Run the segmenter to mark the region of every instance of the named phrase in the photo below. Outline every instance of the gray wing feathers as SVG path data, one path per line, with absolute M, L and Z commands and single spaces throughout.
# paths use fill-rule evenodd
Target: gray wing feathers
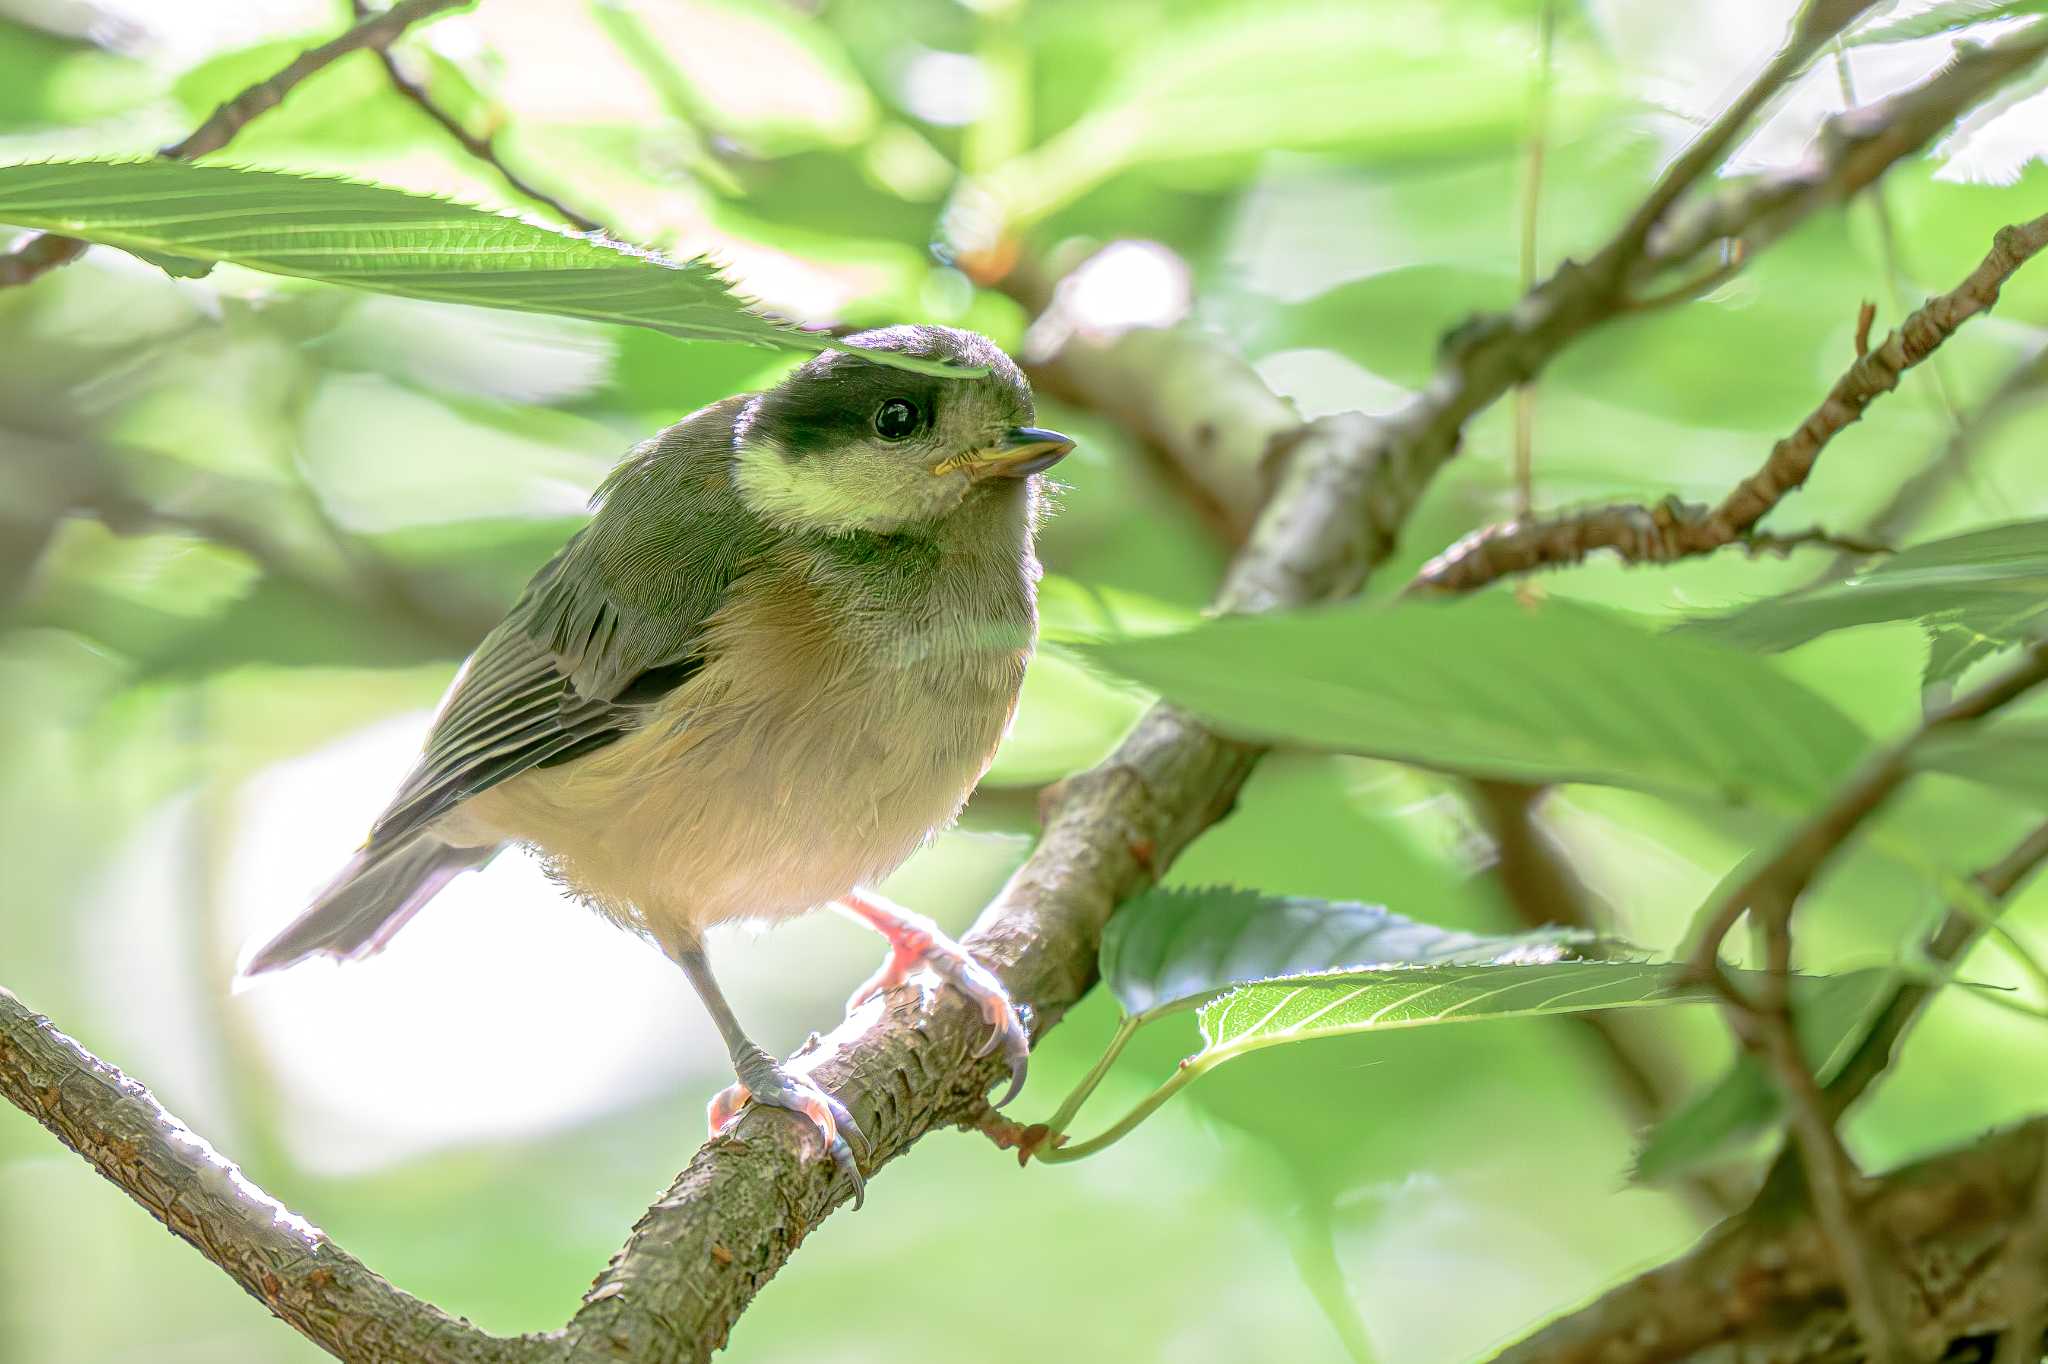
M 650 696 L 626 692 L 650 672 L 685 676 L 706 620 L 715 612 L 732 580 L 762 544 L 762 529 L 732 495 L 726 473 L 733 417 L 746 400 L 742 396 L 706 409 L 637 449 L 600 487 L 598 513 L 535 578 L 508 615 L 471 657 L 445 702 L 418 764 L 373 830 L 372 846 L 415 834 L 466 798 L 533 767 L 561 760 L 625 734 L 643 722 Z
M 349 957 L 372 953 L 455 876 L 490 859 L 496 847 L 450 847 L 429 830 L 434 821 L 465 799 L 534 767 L 567 760 L 637 728 L 664 687 L 679 685 L 696 663 L 699 637 L 735 577 L 764 544 L 765 531 L 733 495 L 726 473 L 733 418 L 747 399 L 742 396 L 703 410 L 635 451 L 601 486 L 597 515 L 535 577 L 509 614 L 466 662 L 437 716 L 420 761 L 377 822 L 363 848 L 303 914 L 252 958 L 246 973 L 274 970 L 315 954 Z
M 408 843 L 360 851 L 297 919 L 256 953 L 242 970 L 246 976 L 284 968 L 316 954 L 349 960 L 374 953 L 423 906 L 459 873 L 481 865 L 497 852 L 496 848 L 455 848 L 423 835 Z

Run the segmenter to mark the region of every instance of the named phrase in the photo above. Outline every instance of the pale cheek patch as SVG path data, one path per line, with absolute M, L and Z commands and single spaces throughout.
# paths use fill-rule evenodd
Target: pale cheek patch
M 852 455 L 839 455 L 826 466 L 790 458 L 771 441 L 741 443 L 734 455 L 734 486 L 742 501 L 761 518 L 787 529 L 842 534 L 856 531 L 889 532 L 913 521 L 941 513 L 948 504 L 957 504 L 965 490 L 965 476 L 936 478 L 923 471 Z M 904 487 L 905 474 L 915 475 L 931 486 Z

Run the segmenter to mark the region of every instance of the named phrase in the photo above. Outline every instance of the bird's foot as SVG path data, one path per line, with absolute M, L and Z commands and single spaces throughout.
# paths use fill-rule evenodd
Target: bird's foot
M 867 1155 L 872 1148 L 848 1109 L 834 1097 L 806 1079 L 794 1075 L 758 1048 L 735 1064 L 739 1080 L 712 1098 L 706 1112 L 713 1137 L 735 1123 L 748 1102 L 785 1109 L 808 1120 L 819 1130 L 834 1161 L 853 1185 L 855 1209 L 860 1207 L 864 1197 L 864 1181 L 849 1140 Z
M 1017 1009 L 999 980 L 929 918 L 887 905 L 866 894 L 848 897 L 843 903 L 854 914 L 883 934 L 890 944 L 890 954 L 878 972 L 849 998 L 849 1013 L 876 996 L 906 983 L 912 973 L 924 968 L 975 1003 L 992 1032 L 975 1054 L 978 1059 L 1001 1047 L 1010 1070 L 1010 1088 L 993 1106 L 999 1108 L 1014 1099 L 1023 1086 L 1028 1066 L 1030 1038 Z M 930 988 L 920 983 L 925 1006 L 930 1007 Z

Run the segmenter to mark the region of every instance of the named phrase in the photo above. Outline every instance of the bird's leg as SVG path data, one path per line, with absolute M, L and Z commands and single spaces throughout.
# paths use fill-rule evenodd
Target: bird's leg
M 1024 1083 L 1029 1056 L 1030 1038 L 1003 984 L 932 920 L 902 908 L 867 890 L 854 890 L 833 903 L 838 910 L 880 932 L 890 944 L 890 954 L 878 972 L 849 998 L 849 1012 L 881 993 L 903 984 L 914 970 L 925 967 L 976 1003 L 992 1030 L 988 1040 L 975 1054 L 982 1057 L 1001 1046 L 1011 1072 L 1011 1088 L 994 1106 L 1001 1107 L 1015 1097 Z
M 856 1209 L 864 1196 L 864 1182 L 849 1144 L 849 1138 L 867 1152 L 870 1146 L 849 1111 L 836 1099 L 804 1078 L 794 1075 L 746 1036 L 716 981 L 700 942 L 694 940 L 671 949 L 668 954 L 682 967 L 726 1043 L 738 1082 L 713 1097 L 708 1108 L 709 1125 L 714 1136 L 731 1124 L 748 1101 L 789 1110 L 810 1120 L 820 1131 L 835 1162 L 853 1183 Z

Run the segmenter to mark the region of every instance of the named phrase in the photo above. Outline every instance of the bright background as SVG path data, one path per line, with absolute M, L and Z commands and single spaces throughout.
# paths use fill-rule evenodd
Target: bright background
M 587 493 L 629 444 L 708 400 L 772 381 L 788 358 L 538 317 L 466 312 L 235 272 L 187 282 L 98 249 L 0 303 L 0 981 L 134 1075 L 263 1185 L 400 1286 L 499 1332 L 554 1327 L 700 1138 L 702 1101 L 728 1079 L 721 1048 L 678 974 L 654 952 L 563 903 L 522 856 L 458 882 L 379 960 L 232 989 L 237 954 L 288 919 L 347 854 L 408 764 L 461 652 L 574 524 Z M 399 51 L 520 170 L 632 241 L 716 257 L 769 306 L 810 321 L 945 321 L 1026 346 L 1020 308 L 945 264 L 934 240 L 979 247 L 996 217 L 1061 266 L 1112 242 L 1066 299 L 1072 326 L 1190 321 L 1239 351 L 1303 413 L 1389 410 L 1427 376 L 1441 331 L 1517 293 L 1519 198 L 1539 55 L 1539 3 L 1091 0 L 490 0 L 411 37 Z M 1100 1159 L 1023 1171 L 976 1136 L 938 1133 L 876 1179 L 866 1212 L 830 1219 L 738 1326 L 733 1360 L 1338 1360 L 1347 1299 L 1388 1361 L 1461 1361 L 1683 1246 L 1704 1224 L 1680 1198 L 1626 1183 L 1636 1125 L 1580 1028 L 1551 1022 L 1490 1024 L 1268 1051 L 1211 1077 Z M 1888 262 L 1872 202 L 1818 218 L 1701 303 L 1608 328 L 1552 366 L 1537 401 L 1539 498 L 1714 497 L 1757 464 L 1849 361 L 1856 306 L 1947 289 L 2047 190 L 2048 96 L 2024 91 L 1886 184 L 1899 250 Z M 307 1360 L 320 1356 L 13 1110 L 0 1112 L 0 1360 L 37 1364 Z M 0 0 L 0 160 L 152 150 L 346 19 L 315 0 Z M 1668 155 L 1778 44 L 1788 4 L 1558 4 L 1538 261 L 1597 245 Z M 1450 785 L 1386 763 L 1278 756 L 1173 877 L 1371 901 L 1454 927 L 1509 927 L 1473 818 Z M 963 928 L 1030 846 L 1034 789 L 1103 755 L 1143 704 L 1051 656 L 1034 671 L 1016 733 L 968 816 L 885 887 L 893 897 Z M 1181 612 L 1207 600 L 1224 553 L 1116 427 L 1047 403 L 1044 422 L 1082 437 L 1041 552 L 1061 578 Z M 238 138 L 226 160 L 360 176 L 534 212 L 389 89 L 373 58 L 352 56 Z M 1945 398 L 1969 406 L 2044 338 L 2048 277 L 2038 269 L 1829 453 L 1792 519 L 1850 529 L 1946 438 Z M 1944 997 L 1851 1137 L 1881 1164 L 2018 1115 L 2048 1077 L 2048 1035 L 2010 1014 Z M 1547 812 L 1627 938 L 1667 946 L 1752 832 L 1638 795 L 1570 789 Z M 760 1041 L 783 1052 L 834 1021 L 881 946 L 838 918 L 717 942 L 720 974 Z M 1730 556 L 1661 573 L 1594 565 L 1544 585 L 1660 616 L 1792 586 L 1825 562 Z M 1915 715 L 1920 636 L 1905 625 L 1837 634 L 1786 660 L 1878 733 Z M 1888 954 L 1930 893 L 1877 861 L 1855 861 L 1820 888 L 1803 943 L 1830 964 Z M 1415 519 L 1385 583 L 1509 505 L 1507 405 L 1483 417 Z M 2038 413 L 2003 422 L 1919 535 L 2048 511 Z M 2027 812 L 1943 803 L 1938 785 L 1894 816 L 1969 867 L 2012 841 Z M 1044 1117 L 1106 1038 L 1113 1012 L 1094 999 L 1040 1049 L 1018 1116 Z M 1824 60 L 1737 158 L 1746 170 L 1792 161 L 1844 90 Z M 1854 51 L 1852 87 L 1865 100 L 1925 75 L 1947 50 L 1939 39 Z M 1660 1023 L 1688 1084 L 1726 1060 L 1716 1020 L 1677 1010 Z M 1181 1038 L 1146 1039 L 1096 1102 L 1110 1114 L 1171 1065 Z M 1053 628 L 1090 624 L 1088 593 L 1061 587 L 1047 607 Z M 2048 931 L 2048 893 L 2015 910 L 2023 939 Z

